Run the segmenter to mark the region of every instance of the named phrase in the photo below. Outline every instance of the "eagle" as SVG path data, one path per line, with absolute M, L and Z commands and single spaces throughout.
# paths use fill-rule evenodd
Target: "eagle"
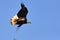
M 18 27 L 20 27 L 24 24 L 30 24 L 32 22 L 28 22 L 27 19 L 28 10 L 26 6 L 22 3 L 21 4 L 21 8 L 16 15 L 14 15 L 11 19 L 11 24 L 14 25 L 18 25 Z

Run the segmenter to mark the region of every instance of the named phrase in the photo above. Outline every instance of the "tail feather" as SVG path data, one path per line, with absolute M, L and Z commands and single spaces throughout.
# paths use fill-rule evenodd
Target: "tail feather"
M 31 22 L 27 22 L 27 24 L 31 24 Z

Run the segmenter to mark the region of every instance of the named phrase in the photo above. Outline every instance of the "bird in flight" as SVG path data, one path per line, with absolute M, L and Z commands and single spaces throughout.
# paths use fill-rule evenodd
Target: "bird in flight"
M 26 6 L 22 3 L 21 4 L 21 8 L 17 14 L 18 15 L 14 15 L 11 19 L 11 24 L 14 25 L 18 25 L 18 27 L 20 27 L 24 24 L 30 24 L 32 22 L 28 22 L 27 19 L 28 10 Z

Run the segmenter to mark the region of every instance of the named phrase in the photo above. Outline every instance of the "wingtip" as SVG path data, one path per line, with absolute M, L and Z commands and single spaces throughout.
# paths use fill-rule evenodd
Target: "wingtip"
M 20 30 L 19 29 L 19 27 L 17 27 L 16 31 Z

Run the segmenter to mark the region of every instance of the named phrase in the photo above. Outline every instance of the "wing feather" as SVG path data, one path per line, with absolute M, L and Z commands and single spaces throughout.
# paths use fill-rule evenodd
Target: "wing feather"
M 25 6 L 26 5 L 20 6 L 22 7 L 21 10 L 20 9 L 17 15 L 19 18 L 22 17 L 26 17 L 28 12 L 27 8 Z

